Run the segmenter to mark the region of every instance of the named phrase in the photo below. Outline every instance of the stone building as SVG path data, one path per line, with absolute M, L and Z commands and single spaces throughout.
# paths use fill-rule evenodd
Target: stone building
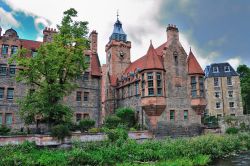
M 44 36 L 42 42 L 29 40 L 19 38 L 17 32 L 13 29 L 8 29 L 2 36 L 2 30 L 0 27 L 0 125 L 3 124 L 13 128 L 18 128 L 23 127 L 23 123 L 20 119 L 18 115 L 18 109 L 17 100 L 22 97 L 28 92 L 29 88 L 25 85 L 19 82 L 15 82 L 15 76 L 19 69 L 15 64 L 8 64 L 8 60 L 12 55 L 16 53 L 18 49 L 25 48 L 31 52 L 27 56 L 27 58 L 31 58 L 36 55 L 36 52 L 40 45 L 44 42 L 50 42 L 53 38 L 53 34 L 57 33 L 55 29 L 45 28 L 43 32 Z M 96 121 L 96 125 L 99 124 L 99 120 L 101 107 L 101 69 L 98 55 L 97 50 L 97 39 L 98 35 L 96 31 L 92 31 L 89 38 L 90 42 L 90 50 L 85 51 L 86 59 L 89 64 L 88 68 L 81 78 L 77 79 L 78 88 L 68 96 L 64 98 L 64 102 L 68 104 L 74 111 L 75 115 L 74 119 L 77 121 L 83 118 L 90 117 Z
M 236 116 L 243 115 L 243 111 L 241 95 L 240 82 L 239 76 L 229 63 L 215 63 L 206 67 L 205 72 L 206 73 L 205 78 L 205 85 L 207 102 L 206 113 L 208 115 L 217 117 L 228 116 L 226 115 Z
M 204 93 L 204 88 L 203 79 L 204 73 L 191 50 L 188 57 L 179 40 L 179 29 L 174 25 L 168 25 L 167 29 L 166 40 L 164 43 L 155 49 L 151 41 L 146 55 L 131 63 L 130 56 L 131 42 L 127 40 L 127 35 L 123 30 L 121 21 L 118 18 L 114 25 L 113 31 L 106 46 L 106 63 L 102 69 L 103 73 L 102 88 L 103 86 L 102 99 L 103 112 L 102 115 L 106 115 L 114 113 L 115 109 L 119 107 L 131 107 L 135 109 L 141 126 L 146 126 L 160 135 L 193 135 L 198 134 L 201 123 L 201 114 L 205 109 L 206 103 Z

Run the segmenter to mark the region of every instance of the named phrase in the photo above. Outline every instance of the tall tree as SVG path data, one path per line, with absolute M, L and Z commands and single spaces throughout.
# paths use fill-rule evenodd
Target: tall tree
M 237 69 L 237 71 L 240 75 L 241 90 L 242 100 L 243 98 L 243 103 L 244 113 L 246 114 L 250 114 L 250 68 L 245 65 L 239 65 Z
M 74 21 L 72 17 L 77 17 L 77 11 L 72 8 L 64 12 L 64 15 L 60 25 L 57 25 L 58 31 L 53 37 L 52 42 L 48 42 L 41 45 L 37 52 L 36 56 L 32 58 L 27 58 L 27 54 L 28 50 L 21 49 L 16 56 L 15 55 L 11 61 L 16 61 L 17 66 L 21 66 L 23 69 L 18 72 L 16 79 L 28 85 L 28 87 L 35 89 L 31 91 L 23 98 L 19 102 L 21 118 L 28 124 L 35 122 L 38 117 L 48 124 L 49 126 L 70 121 L 72 117 L 72 112 L 70 108 L 62 102 L 63 97 L 69 95 L 77 86 L 75 83 L 75 79 L 81 75 L 86 70 L 87 66 L 85 62 L 84 50 L 89 49 L 89 42 L 87 38 L 88 31 L 87 22 L 78 21 Z

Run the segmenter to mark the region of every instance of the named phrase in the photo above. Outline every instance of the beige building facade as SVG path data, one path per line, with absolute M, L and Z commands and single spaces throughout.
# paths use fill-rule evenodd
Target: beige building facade
M 210 116 L 220 117 L 229 116 L 238 116 L 243 114 L 243 111 L 241 95 L 240 81 L 239 76 L 229 63 L 216 63 L 206 67 L 205 72 L 206 74 L 205 81 L 206 97 L 207 101 L 206 114 Z

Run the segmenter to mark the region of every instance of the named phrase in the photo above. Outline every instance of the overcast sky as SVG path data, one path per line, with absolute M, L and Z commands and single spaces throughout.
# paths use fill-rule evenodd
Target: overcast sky
M 180 39 L 185 50 L 188 54 L 190 45 L 193 52 L 203 68 L 210 63 L 230 62 L 233 67 L 237 67 L 238 65 L 243 63 L 250 66 L 250 1 L 244 0 L 163 0 L 0 0 L 0 26 L 5 30 L 11 28 L 15 29 L 18 33 L 20 38 L 35 40 L 42 40 L 42 31 L 45 26 L 55 28 L 60 22 L 64 11 L 72 7 L 78 11 L 78 20 L 89 21 L 89 31 L 97 30 L 98 34 L 98 50 L 101 63 L 105 64 L 105 45 L 108 41 L 113 29 L 113 25 L 116 20 L 116 12 L 119 10 L 120 19 L 123 24 L 123 28 L 128 37 L 126 38 L 132 42 L 131 57 L 133 61 L 144 55 L 147 51 L 151 38 L 155 47 L 157 47 L 161 44 L 166 41 L 166 26 L 169 24 L 176 24 L 180 32 Z

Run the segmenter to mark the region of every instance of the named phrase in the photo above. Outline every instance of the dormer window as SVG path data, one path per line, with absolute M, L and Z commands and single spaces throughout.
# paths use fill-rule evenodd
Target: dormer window
M 219 71 L 218 66 L 214 66 L 216 67 L 213 67 L 213 73 L 218 73 Z
M 225 72 L 230 72 L 230 66 L 225 66 L 224 69 Z

